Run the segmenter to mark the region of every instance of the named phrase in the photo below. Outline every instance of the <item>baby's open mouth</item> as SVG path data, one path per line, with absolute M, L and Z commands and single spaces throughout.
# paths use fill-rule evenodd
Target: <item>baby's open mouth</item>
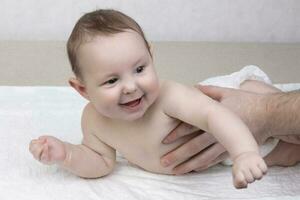
M 134 107 L 140 104 L 142 97 L 139 98 L 134 100 L 126 103 L 121 104 L 119 105 L 130 107 Z

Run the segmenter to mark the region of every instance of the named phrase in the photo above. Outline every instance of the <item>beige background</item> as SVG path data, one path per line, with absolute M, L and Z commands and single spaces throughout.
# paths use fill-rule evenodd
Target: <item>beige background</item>
M 243 66 L 251 64 L 258 65 L 270 76 L 274 83 L 300 82 L 300 43 L 289 44 L 253 43 L 221 43 L 199 42 L 153 42 L 154 57 L 157 70 L 162 78 L 173 79 L 183 83 L 192 84 L 209 77 L 230 73 L 238 70 Z M 0 85 L 42 85 L 65 86 L 69 77 L 72 76 L 65 49 L 65 42 L 45 41 L 0 41 Z
M 24 1 L 16 0 L 0 0 L 0 26 L 2 31 L 0 31 L 0 40 L 53 40 L 66 41 L 76 21 L 85 13 L 96 9 L 105 8 L 111 8 L 119 10 L 134 18 L 141 26 L 144 30 L 148 39 L 154 41 L 207 41 L 230 42 L 300 42 L 300 0 L 186 0 L 87 0 L 28 0 Z

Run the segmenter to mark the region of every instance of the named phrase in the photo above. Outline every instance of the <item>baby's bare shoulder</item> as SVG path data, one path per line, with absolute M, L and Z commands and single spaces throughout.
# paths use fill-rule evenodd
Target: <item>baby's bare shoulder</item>
M 90 103 L 88 103 L 84 108 L 82 114 L 82 120 L 83 122 L 87 122 L 97 117 L 98 114 L 96 110 L 92 104 Z
M 103 142 L 99 136 L 101 132 L 104 123 L 102 122 L 100 114 L 99 114 L 91 103 L 89 103 L 84 107 L 82 115 L 81 124 L 83 136 L 82 144 L 83 144 L 98 153 L 105 157 L 110 158 L 114 160 L 115 158 L 115 150 L 110 146 Z
M 160 96 L 164 98 L 169 96 L 171 94 L 178 93 L 176 92 L 180 90 L 185 86 L 181 84 L 174 81 L 168 80 L 163 80 L 162 82 L 161 80 L 160 92 Z
M 93 132 L 98 129 L 101 124 L 104 124 L 104 119 L 97 111 L 94 106 L 90 103 L 88 103 L 84 108 L 82 114 L 81 121 L 81 125 L 83 133 L 83 134 L 87 134 L 88 133 Z
M 172 81 L 164 81 L 166 82 L 162 82 L 161 89 L 161 95 L 160 93 L 163 110 L 168 114 L 172 116 L 173 115 L 178 115 L 178 113 L 184 113 L 188 112 L 195 111 L 195 108 L 200 108 L 203 110 L 205 106 L 207 108 L 214 104 L 214 101 L 204 94 L 199 90 L 197 88 Z
M 187 90 L 191 90 L 190 89 L 189 87 L 182 84 L 178 83 L 174 81 L 166 80 L 163 81 L 161 81 L 161 85 L 160 90 L 159 100 L 162 110 L 163 110 L 165 114 L 167 110 L 172 109 L 172 110 L 175 109 L 176 111 L 177 104 L 179 100 L 187 98 L 186 94 L 185 94 Z
M 203 95 L 203 93 L 194 87 L 186 85 L 173 81 L 167 80 L 165 80 L 161 82 L 160 98 L 161 96 L 162 100 L 168 101 L 172 101 L 176 98 L 178 97 L 183 98 L 187 98 L 191 97 L 191 94 L 199 95 L 199 94 Z

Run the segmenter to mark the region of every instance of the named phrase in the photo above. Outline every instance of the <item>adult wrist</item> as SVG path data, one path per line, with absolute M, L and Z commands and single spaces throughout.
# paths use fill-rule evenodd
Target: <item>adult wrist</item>
M 270 124 L 268 123 L 270 114 L 268 111 L 268 105 L 269 99 L 271 94 L 254 94 L 252 105 L 250 108 L 249 113 L 249 117 L 248 117 L 250 121 L 248 125 L 255 138 L 258 143 L 259 144 L 263 144 L 268 138 L 272 136 L 272 134 L 270 130 Z
M 290 92 L 281 92 L 269 94 L 266 98 L 266 112 L 267 118 L 265 126 L 269 132 L 270 136 L 291 135 L 295 134 L 299 134 L 300 128 L 300 111 L 299 113 L 300 107 L 300 92 L 298 91 Z

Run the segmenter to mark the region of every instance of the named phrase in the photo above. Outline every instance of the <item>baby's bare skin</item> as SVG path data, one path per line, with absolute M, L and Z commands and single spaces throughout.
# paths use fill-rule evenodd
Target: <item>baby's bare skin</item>
M 130 162 L 148 171 L 165 174 L 174 174 L 173 169 L 178 163 L 165 167 L 161 167 L 160 159 L 163 155 L 179 146 L 194 136 L 193 134 L 188 138 L 183 138 L 171 144 L 166 145 L 161 142 L 167 135 L 172 130 L 181 122 L 171 117 L 164 112 L 166 104 L 170 103 L 164 95 L 164 89 L 161 90 L 160 96 L 152 106 L 150 107 L 142 118 L 131 122 L 119 120 L 114 120 L 104 117 L 97 112 L 91 103 L 85 107 L 82 118 L 82 124 L 84 135 L 83 144 L 91 149 L 100 152 L 93 147 L 98 146 L 98 149 L 105 148 L 113 155 L 115 150 L 119 152 Z M 234 179 L 234 185 L 239 188 L 247 186 L 247 184 L 261 178 L 267 169 L 263 161 L 257 152 L 256 151 L 245 152 L 235 157 L 233 169 Z M 36 158 L 46 164 L 56 163 L 51 158 L 56 159 L 57 155 L 49 155 L 50 151 L 45 149 L 38 152 L 31 151 Z M 60 155 L 66 155 L 65 160 L 58 160 L 57 163 L 65 163 L 69 159 L 67 155 L 70 153 L 66 147 L 66 153 L 55 152 Z M 45 144 L 45 137 L 41 137 L 39 142 Z M 100 140 L 90 140 L 85 138 L 95 137 Z M 54 138 L 49 138 L 48 143 L 53 143 Z M 111 162 L 115 162 L 115 156 L 110 157 Z M 201 101 L 201 95 L 199 91 L 195 90 L 199 97 Z M 36 145 L 38 141 L 33 141 L 32 146 Z M 107 146 L 103 146 L 104 142 Z M 59 148 L 62 149 L 62 144 Z M 41 146 L 39 149 L 43 149 Z
M 165 174 L 173 174 L 172 169 L 174 165 L 166 168 L 161 166 L 160 157 L 167 153 L 169 151 L 179 146 L 189 138 L 182 139 L 173 144 L 167 145 L 163 145 L 161 141 L 168 133 L 178 125 L 180 121 L 169 117 L 165 114 L 161 108 L 161 102 L 157 101 L 145 115 L 143 118 L 130 123 L 122 121 L 113 121 L 103 117 L 97 113 L 91 104 L 87 105 L 84 112 L 83 117 L 89 119 L 89 120 L 82 119 L 87 123 L 85 127 L 89 127 L 87 131 L 90 134 L 94 134 L 102 141 L 115 149 L 125 157 L 128 161 L 148 171 Z M 99 131 L 92 131 L 97 130 Z
M 74 145 L 60 141 L 52 137 L 36 140 L 31 143 L 30 150 L 35 158 L 46 164 L 56 163 L 79 176 L 89 178 L 102 177 L 112 172 L 116 161 L 116 150 L 131 162 L 146 170 L 157 173 L 174 174 L 172 170 L 176 163 L 166 168 L 161 166 L 160 159 L 163 155 L 184 143 L 186 141 L 180 140 L 168 145 L 162 143 L 163 139 L 182 121 L 192 125 L 213 135 L 228 151 L 233 162 L 233 177 L 235 187 L 240 188 L 247 187 L 247 184 L 261 178 L 267 171 L 266 165 L 258 152 L 258 146 L 250 131 L 240 118 L 228 109 L 197 90 L 193 87 L 189 87 L 172 81 L 160 81 L 156 74 L 151 55 L 145 45 L 143 38 L 135 31 L 128 30 L 108 36 L 95 36 L 91 42 L 82 43 L 78 51 L 79 62 L 83 67 L 84 81 L 74 78 L 70 80 L 70 84 L 85 98 L 90 102 L 85 108 L 82 117 L 82 124 L 83 140 L 81 145 Z M 60 156 L 48 154 L 60 148 L 63 152 L 59 151 L 59 155 L 65 155 L 65 160 Z

